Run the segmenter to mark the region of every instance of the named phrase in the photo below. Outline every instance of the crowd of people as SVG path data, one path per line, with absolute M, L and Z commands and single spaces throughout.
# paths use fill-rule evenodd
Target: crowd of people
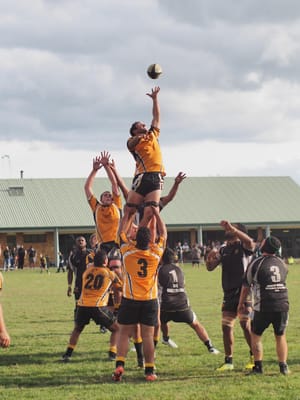
M 180 265 L 184 260 L 184 245 L 179 242 L 174 250 L 167 246 L 167 230 L 163 218 L 162 210 L 176 195 L 179 185 L 187 177 L 182 171 L 178 174 L 168 195 L 162 196 L 165 171 L 158 139 L 160 134 L 160 108 L 158 98 L 160 87 L 154 87 L 148 95 L 152 101 L 152 120 L 149 130 L 142 121 L 133 122 L 127 146 L 135 161 L 135 173 L 130 190 L 126 187 L 109 152 L 103 151 L 93 159 L 92 169 L 85 182 L 85 193 L 95 221 L 95 231 L 88 244 L 83 236 L 78 237 L 74 248 L 69 255 L 67 271 L 67 296 L 74 296 L 74 327 L 61 361 L 67 362 L 71 360 L 79 338 L 85 327 L 92 319 L 102 332 L 110 331 L 108 358 L 116 363 L 111 379 L 116 382 L 121 381 L 125 373 L 126 360 L 130 341 L 133 340 L 136 351 L 138 367 L 143 368 L 146 381 L 151 382 L 157 379 L 154 362 L 155 348 L 162 332 L 162 343 L 175 348 L 176 344 L 170 337 L 170 321 L 189 325 L 210 354 L 215 355 L 221 352 L 215 348 L 207 331 L 191 308 L 185 288 L 184 273 Z M 289 307 L 286 283 L 287 267 L 278 254 L 281 244 L 277 238 L 270 236 L 257 245 L 249 235 L 245 226 L 224 220 L 220 222 L 224 230 L 224 244 L 204 250 L 194 244 L 191 250 L 193 268 L 204 262 L 208 271 L 214 271 L 219 265 L 222 269 L 223 302 L 221 312 L 221 322 L 224 350 L 224 363 L 217 368 L 218 372 L 232 371 L 234 367 L 234 325 L 238 318 L 250 354 L 245 367 L 252 374 L 263 374 L 262 334 L 269 325 L 273 325 L 280 374 L 286 375 L 290 372 L 287 363 L 287 345 L 285 333 L 287 324 Z M 104 191 L 98 199 L 93 190 L 94 181 L 98 171 L 103 168 L 111 184 L 111 191 Z M 10 343 L 0 307 L 0 345 L 6 348 Z M 122 206 L 122 194 L 126 205 Z

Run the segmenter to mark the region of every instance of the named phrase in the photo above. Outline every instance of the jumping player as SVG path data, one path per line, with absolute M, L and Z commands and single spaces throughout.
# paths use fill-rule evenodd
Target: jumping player
M 153 118 L 149 131 L 143 122 L 139 121 L 133 123 L 130 129 L 130 137 L 127 142 L 128 149 L 134 157 L 136 164 L 135 176 L 133 180 L 131 190 L 129 191 L 121 226 L 121 231 L 127 231 L 132 218 L 136 211 L 138 206 L 143 202 L 145 203 L 145 211 L 140 226 L 147 226 L 153 214 L 153 207 L 158 207 L 162 189 L 165 172 L 163 164 L 161 151 L 158 140 L 160 133 L 160 109 L 158 99 L 159 87 L 154 87 L 151 92 L 146 94 L 153 100 L 152 114 Z

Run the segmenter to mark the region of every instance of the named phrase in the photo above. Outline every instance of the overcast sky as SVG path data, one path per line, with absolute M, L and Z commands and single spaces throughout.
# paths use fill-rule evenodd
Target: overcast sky
M 1 0 L 0 21 L 0 178 L 18 178 L 22 169 L 26 178 L 86 177 L 90 171 L 93 158 L 103 150 L 110 151 L 124 177 L 133 176 L 135 162 L 125 147 L 132 121 L 141 120 L 150 123 L 152 101 L 146 94 L 155 85 L 162 87 L 159 97 L 161 108 L 161 144 L 167 175 L 174 176 L 181 170 L 189 176 L 290 176 L 300 184 L 300 72 L 300 0 L 21 0 Z M 163 75 L 157 80 L 152 80 L 146 76 L 147 65 L 158 62 L 163 68 Z M 105 176 L 102 170 L 98 176 Z

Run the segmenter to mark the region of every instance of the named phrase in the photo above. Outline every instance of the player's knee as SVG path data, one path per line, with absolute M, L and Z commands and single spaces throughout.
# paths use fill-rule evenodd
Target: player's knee
M 245 314 L 241 314 L 240 316 L 239 314 L 240 325 L 243 330 L 250 330 L 250 320 L 249 315 Z
M 228 328 L 232 329 L 233 328 L 235 323 L 235 319 L 233 318 L 225 317 L 225 315 L 222 319 L 222 325 L 223 329 L 226 328 L 224 329 Z
M 138 204 L 132 203 L 126 203 L 125 207 L 125 211 L 129 214 L 130 214 L 130 215 L 135 213 L 136 212 L 138 208 Z

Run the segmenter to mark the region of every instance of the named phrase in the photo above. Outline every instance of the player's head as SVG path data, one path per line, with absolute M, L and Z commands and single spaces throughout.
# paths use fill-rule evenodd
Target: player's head
M 264 239 L 261 245 L 260 249 L 262 254 L 264 253 L 269 254 L 274 254 L 279 253 L 281 247 L 281 243 L 279 239 L 277 237 L 273 236 L 268 236 L 268 237 Z
M 174 251 L 170 248 L 167 247 L 164 251 L 163 255 L 162 256 L 162 263 L 163 265 L 167 264 L 171 264 L 175 262 L 176 262 L 176 255 Z
M 94 263 L 95 267 L 107 266 L 108 262 L 108 259 L 106 251 L 102 249 L 100 249 L 96 251 L 94 258 Z
M 119 248 L 115 247 L 113 247 L 108 253 L 108 259 L 109 261 L 113 260 L 117 260 L 121 261 L 122 260 L 122 256 L 120 251 Z
M 81 248 L 81 249 L 86 247 L 86 239 L 82 236 L 80 236 L 76 238 L 76 246 L 80 248 Z
M 151 240 L 151 233 L 149 228 L 147 227 L 142 227 L 138 228 L 136 236 L 136 247 L 143 250 L 147 249 Z
M 131 126 L 129 131 L 131 136 L 133 136 L 133 137 L 139 134 L 142 134 L 147 133 L 147 129 L 146 124 L 140 121 L 135 121 Z
M 105 206 L 106 205 L 111 205 L 113 201 L 113 199 L 112 194 L 108 191 L 103 192 L 100 196 L 100 200 L 101 204 Z
M 92 249 L 96 248 L 97 246 L 98 241 L 97 236 L 96 232 L 95 234 L 94 232 L 89 238 L 89 243 Z

